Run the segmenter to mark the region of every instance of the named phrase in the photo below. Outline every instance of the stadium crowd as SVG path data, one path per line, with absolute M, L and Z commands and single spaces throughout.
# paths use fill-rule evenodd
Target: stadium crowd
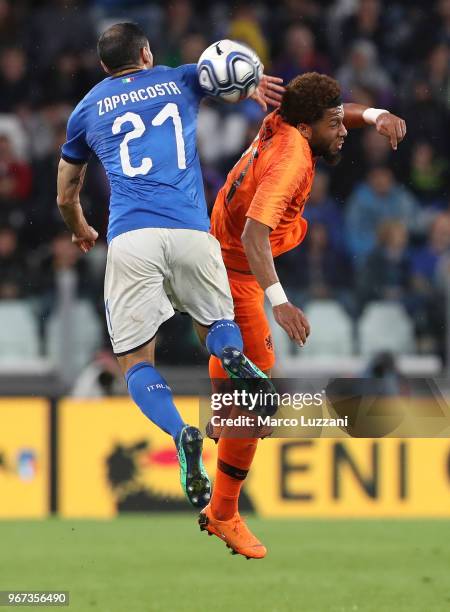
M 311 226 L 304 245 L 278 260 L 279 275 L 293 301 L 302 308 L 310 299 L 336 299 L 354 319 L 372 299 L 401 302 L 414 324 L 418 352 L 444 354 L 445 294 L 450 272 L 449 128 L 450 124 L 450 0 L 389 0 L 292 0 L 241 2 L 177 0 L 162 2 L 143 0 L 50 0 L 44 1 L 0 0 L 0 300 L 28 299 L 44 329 L 47 317 L 64 296 L 68 271 L 76 296 L 90 301 L 103 324 L 102 282 L 108 209 L 108 190 L 105 176 L 96 160 L 90 162 L 82 200 L 91 224 L 98 230 L 103 241 L 86 257 L 82 257 L 65 233 L 56 205 L 56 172 L 68 114 L 85 93 L 103 77 L 94 48 L 99 32 L 115 21 L 134 20 L 147 31 L 156 63 L 173 66 L 196 61 L 203 49 L 215 40 L 227 37 L 247 42 L 262 57 L 266 73 L 281 76 L 287 82 L 297 74 L 315 70 L 335 76 L 341 84 L 344 100 L 389 109 L 407 120 L 408 136 L 396 152 L 373 128 L 352 131 L 346 140 L 342 162 L 335 169 L 320 165 L 305 215 Z M 264 114 L 252 100 L 229 106 L 208 98 L 200 111 L 198 133 L 207 199 L 210 207 L 231 166 L 255 136 Z M 165 345 L 177 340 L 177 359 L 184 363 L 202 355 L 192 351 L 194 340 L 190 331 L 177 320 L 167 325 L 160 360 L 175 352 Z M 179 334 L 187 336 L 180 347 Z

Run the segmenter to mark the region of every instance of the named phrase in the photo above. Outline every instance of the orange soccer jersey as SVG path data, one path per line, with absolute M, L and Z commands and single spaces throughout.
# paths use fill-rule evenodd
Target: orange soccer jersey
M 306 233 L 307 223 L 302 214 L 305 203 L 310 193 L 314 175 L 314 163 L 308 142 L 297 129 L 284 122 L 276 110 L 266 117 L 256 139 L 227 176 L 227 181 L 217 196 L 211 219 L 211 231 L 221 244 L 223 258 L 227 268 L 245 272 L 250 271 L 241 241 L 241 237 L 247 218 L 251 218 L 268 226 L 273 230 L 270 235 L 273 256 L 275 257 L 297 246 L 303 239 Z
M 226 183 L 217 196 L 212 216 L 212 232 L 221 244 L 223 258 L 227 269 L 235 310 L 235 318 L 240 327 L 244 342 L 244 352 L 261 370 L 268 371 L 273 367 L 275 360 L 269 323 L 264 310 L 264 293 L 250 270 L 241 241 L 241 237 L 247 218 L 251 218 L 271 227 L 270 239 L 273 255 L 277 256 L 297 246 L 304 239 L 308 223 L 301 215 L 310 192 L 314 175 L 314 163 L 308 142 L 296 129 L 285 123 L 276 111 L 267 116 L 256 139 L 229 174 Z M 218 358 L 210 357 L 210 378 L 220 378 L 226 376 Z

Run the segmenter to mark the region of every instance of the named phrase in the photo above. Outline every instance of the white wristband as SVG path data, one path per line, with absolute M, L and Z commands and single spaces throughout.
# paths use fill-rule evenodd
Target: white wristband
M 270 286 L 265 289 L 265 294 L 273 307 L 289 302 L 280 282 L 278 282 Z
M 390 112 L 384 109 L 368 108 L 363 111 L 362 116 L 364 120 L 367 124 L 376 124 L 376 122 L 379 116 L 384 113 Z

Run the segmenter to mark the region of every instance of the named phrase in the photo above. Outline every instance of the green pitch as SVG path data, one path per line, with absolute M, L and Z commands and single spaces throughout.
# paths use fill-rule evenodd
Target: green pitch
M 267 520 L 250 518 L 249 523 L 269 549 L 269 556 L 260 562 L 230 555 L 223 543 L 198 531 L 194 515 L 149 515 L 122 518 L 109 522 L 48 520 L 43 522 L 0 522 L 0 590 L 70 590 L 71 605 L 67 608 L 56 608 L 73 612 L 383 612 L 449 612 L 450 604 L 450 521 L 343 521 Z

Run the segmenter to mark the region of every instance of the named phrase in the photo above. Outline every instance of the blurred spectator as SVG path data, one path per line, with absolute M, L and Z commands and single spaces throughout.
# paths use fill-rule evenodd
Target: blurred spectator
M 126 0 L 126 2 L 123 0 L 90 0 L 90 2 L 102 16 L 119 17 L 131 13 L 134 19 L 135 13 L 146 8 L 149 4 L 148 0 Z
M 384 51 L 384 35 L 386 30 L 382 23 L 382 14 L 383 4 L 378 0 L 361 0 L 355 3 L 356 10 L 355 14 L 347 18 L 342 27 L 342 34 L 341 45 L 347 47 L 358 40 L 363 40 L 368 41 L 374 45 L 380 50 Z
M 375 103 L 375 97 L 373 93 L 359 84 L 355 84 L 352 90 L 351 101 L 355 103 L 361 104 L 370 107 L 374 107 Z
M 200 33 L 190 33 L 184 37 L 181 43 L 180 52 L 181 58 L 181 63 L 197 63 L 198 60 L 201 54 L 205 49 L 208 45 L 207 41 L 204 35 Z
M 18 25 L 18 19 L 13 7 L 11 0 L 0 0 L 0 42 L 4 45 L 18 44 L 18 40 L 20 37 L 20 31 Z
M 436 275 L 441 259 L 450 252 L 450 213 L 440 213 L 435 219 L 431 226 L 426 244 L 413 252 L 412 259 L 412 267 L 414 286 L 416 291 L 423 294 L 430 295 L 434 292 Z
M 239 106 L 231 105 L 227 109 L 222 109 L 221 105 L 212 100 L 205 103 L 199 114 L 197 133 L 199 150 L 202 158 L 206 163 L 213 164 L 226 175 L 231 168 L 236 157 L 241 155 L 247 143 L 247 135 L 248 121 L 243 113 L 239 111 Z
M 95 398 L 122 395 L 127 393 L 125 381 L 116 358 L 109 350 L 98 351 L 93 361 L 80 373 L 70 393 L 71 397 L 86 398 Z
M 437 152 L 448 154 L 450 150 L 450 146 L 449 139 L 443 136 L 448 133 L 450 128 L 449 121 L 449 114 L 444 104 L 439 100 L 433 99 L 432 92 L 427 76 L 423 75 L 416 75 L 413 79 L 406 83 L 404 88 L 402 113 L 407 124 L 408 128 L 408 133 L 407 138 L 404 144 L 406 148 L 418 140 L 424 140 L 429 142 Z
M 450 300 L 450 248 L 440 256 L 435 268 L 434 280 L 438 289 L 445 297 L 447 304 L 447 300 Z M 446 211 L 450 215 L 450 201 Z
M 411 288 L 411 263 L 408 251 L 408 233 L 407 228 L 402 222 L 393 220 L 381 223 L 378 228 L 377 235 L 377 245 L 368 255 L 366 262 L 359 271 L 357 281 L 359 302 L 362 307 L 369 301 L 376 300 L 393 300 L 402 302 L 406 307 L 408 303 L 408 293 Z
M 293 24 L 301 24 L 307 27 L 312 31 L 317 42 L 318 49 L 322 52 L 327 52 L 328 40 L 326 22 L 326 14 L 318 0 L 282 0 L 277 3 L 271 3 L 270 12 L 266 18 L 265 29 L 270 35 L 273 57 L 278 57 L 283 48 L 283 41 L 286 35 L 286 30 Z
M 316 172 L 310 196 L 305 206 L 304 217 L 310 225 L 319 223 L 325 226 L 329 237 L 330 245 L 334 250 L 343 250 L 343 216 L 336 202 L 329 193 L 329 175 L 320 169 Z
M 320 4 L 317 0 L 283 0 L 280 4 L 280 8 L 285 16 L 285 26 L 294 20 L 304 19 L 309 25 L 316 23 L 317 24 L 323 17 L 323 15 Z
M 28 159 L 33 156 L 33 152 L 31 148 L 29 135 L 25 126 L 21 118 L 13 114 L 0 114 L 0 135 L 5 136 L 10 140 L 12 148 L 16 156 L 21 159 Z
M 450 45 L 450 0 L 438 0 L 436 3 L 437 27 L 436 38 L 442 42 L 444 42 L 448 45 Z
M 436 267 L 435 279 L 436 285 L 440 293 L 444 296 L 446 301 L 449 299 L 450 293 L 450 253 L 445 253 L 440 259 Z
M 90 76 L 81 63 L 81 57 L 74 49 L 66 48 L 59 53 L 55 61 L 45 73 L 42 80 L 43 98 L 46 103 L 56 103 L 65 102 L 75 106 L 79 101 L 89 90 L 95 83 L 91 82 Z
M 391 106 L 392 100 L 392 85 L 388 73 L 378 64 L 377 50 L 374 44 L 366 40 L 360 40 L 355 42 L 351 48 L 347 62 L 343 64 L 337 72 L 336 77 L 340 84 L 344 95 L 347 100 L 352 99 L 352 93 L 354 88 L 363 88 L 371 92 L 375 99 L 377 105 L 382 108 Z
M 392 153 L 392 149 L 389 140 L 377 132 L 376 129 L 370 128 L 365 128 L 362 133 L 362 142 L 363 164 L 367 170 L 378 165 L 391 165 Z
M 277 259 L 277 267 L 284 284 L 290 287 L 290 291 L 300 292 L 299 303 L 314 299 L 341 299 L 352 284 L 352 272 L 347 257 L 342 253 L 331 248 L 330 241 L 326 226 L 320 223 L 311 225 L 305 242 L 295 249 Z M 345 298 L 342 300 L 346 306 Z
M 113 12 L 122 10 L 124 7 L 124 0 L 92 0 L 92 3 L 95 7 L 103 9 L 106 11 L 111 11 Z M 126 4 L 127 4 L 126 8 L 133 8 L 141 6 L 148 4 L 147 0 L 127 0 Z
M 90 13 L 98 36 L 114 23 L 128 21 L 134 22 L 142 28 L 148 36 L 152 52 L 161 50 L 160 43 L 165 34 L 163 23 L 165 3 L 148 2 L 148 0 L 117 0 L 90 0 L 89 5 L 91 5 Z M 158 63 L 162 63 L 158 53 Z
M 374 248 L 377 229 L 381 222 L 388 219 L 396 219 L 404 222 L 410 231 L 415 231 L 418 220 L 418 203 L 414 197 L 404 186 L 397 183 L 390 168 L 383 165 L 370 170 L 364 182 L 356 187 L 349 200 L 346 212 L 346 228 L 347 242 L 350 252 L 356 258 L 355 265 L 362 266 L 368 253 Z
M 34 160 L 39 160 L 53 152 L 55 138 L 62 125 L 65 129 L 68 117 L 73 107 L 66 102 L 57 104 L 52 102 L 48 103 L 42 102 L 36 109 L 34 113 L 25 118 L 23 122 L 23 127 L 27 130 L 29 139 L 29 152 Z
M 375 391 L 377 396 L 381 395 L 388 396 L 395 396 L 409 394 L 409 384 L 407 380 L 401 373 L 396 363 L 394 354 L 387 352 L 381 352 L 373 356 L 370 360 L 362 374 L 364 378 L 371 379 L 378 384 L 368 387 Z M 389 407 L 386 413 L 389 414 Z
M 234 12 L 233 18 L 230 24 L 229 34 L 229 38 L 240 41 L 246 44 L 256 51 L 267 71 L 269 67 L 269 52 L 268 45 L 257 17 L 257 12 L 256 7 L 246 2 L 240 2 Z
M 61 216 L 56 204 L 56 179 L 57 169 L 61 154 L 61 147 L 66 138 L 66 122 L 54 126 L 55 131 L 49 152 L 35 161 L 32 172 L 39 179 L 34 182 L 33 194 L 27 217 L 27 222 L 24 228 L 23 234 L 28 245 L 34 248 L 51 240 L 55 233 L 55 228 L 61 227 Z M 90 221 L 96 228 L 102 238 L 104 238 L 106 231 L 109 188 L 103 169 L 96 158 L 92 158 L 89 164 L 85 178 L 82 199 L 84 209 Z
M 441 213 L 435 219 L 430 229 L 426 245 L 415 250 L 412 255 L 412 279 L 415 297 L 418 304 L 418 311 L 415 316 L 416 329 L 420 337 L 421 352 L 437 352 L 445 359 L 445 323 L 446 297 L 443 291 L 444 287 L 440 284 L 442 269 L 448 259 L 450 251 L 450 213 Z
M 433 204 L 437 206 L 442 207 L 449 195 L 449 184 L 448 163 L 444 158 L 439 157 L 428 142 L 418 142 L 414 147 L 412 156 L 409 183 L 413 191 L 422 202 L 426 204 Z
M 439 44 L 431 50 L 426 60 L 411 68 L 406 75 L 402 96 L 404 101 L 405 118 L 411 125 L 411 132 L 409 132 L 409 143 L 419 140 L 427 140 L 437 149 L 447 153 L 449 149 L 448 139 L 444 139 L 443 135 L 448 129 L 448 121 L 450 106 L 450 58 L 448 44 Z
M 38 67 L 48 68 L 54 63 L 62 49 L 68 48 L 75 49 L 79 52 L 95 47 L 96 41 L 96 33 L 88 9 L 76 0 L 50 0 L 44 3 L 39 3 L 30 16 L 30 28 L 28 37 L 33 50 L 33 58 Z
M 388 139 L 381 135 L 372 126 L 361 130 L 350 130 L 343 148 L 343 156 L 336 171 L 331 176 L 331 191 L 335 194 L 338 199 L 346 200 L 354 188 L 356 182 L 363 181 L 369 170 L 376 166 L 388 166 L 393 168 L 392 151 L 391 146 Z
M 223 185 L 224 183 L 225 177 L 216 170 L 215 170 L 213 166 L 203 165 L 202 170 L 205 194 L 205 197 L 207 204 L 209 214 L 211 215 L 212 210 L 217 194 Z
M 6 226 L 0 226 L 0 299 L 18 299 L 25 296 L 27 292 L 27 285 L 29 278 L 26 262 L 22 250 L 19 249 L 17 232 L 12 227 Z
M 29 213 L 27 217 L 28 223 L 25 228 L 26 243 L 35 248 L 40 244 L 49 242 L 55 234 L 55 228 L 61 225 L 61 216 L 56 205 L 56 183 L 55 179 L 60 158 L 61 147 L 66 138 L 66 125 L 61 122 L 56 131 L 52 144 L 52 149 L 48 154 L 35 161 L 34 168 L 34 175 L 39 178 L 34 182 L 33 195 Z
M 33 83 L 27 65 L 27 57 L 22 49 L 15 47 L 10 47 L 2 51 L 0 55 L 0 112 L 18 112 L 20 106 L 31 104 L 36 94 L 33 90 Z
M 71 240 L 71 236 L 65 231 L 61 231 L 51 241 L 48 251 L 44 250 L 40 257 L 38 252 L 33 258 L 32 289 L 34 296 L 38 298 L 41 317 L 45 318 L 48 314 L 57 308 L 60 302 L 78 299 L 88 299 L 97 307 L 100 300 L 103 307 L 102 288 L 93 283 L 86 258 L 81 257 L 81 253 Z
M 16 227 L 20 227 L 24 223 L 25 211 L 24 205 L 31 194 L 32 178 L 32 174 L 30 166 L 26 163 L 17 159 L 12 148 L 11 142 L 7 136 L 0 135 L 0 222 L 8 222 Z
M 416 1 L 417 6 L 411 6 L 409 13 L 405 16 L 412 26 L 412 32 L 404 53 L 401 56 L 404 63 L 408 63 L 411 65 L 421 62 L 431 50 L 436 43 L 445 43 L 450 44 L 450 4 L 449 0 L 434 0 L 434 2 L 427 3 L 422 0 Z M 404 3 L 405 7 L 409 7 L 413 1 Z
M 285 40 L 284 51 L 273 66 L 273 73 L 282 78 L 286 84 L 296 76 L 306 72 L 315 71 L 330 74 L 330 64 L 326 57 L 319 53 L 316 48 L 314 35 L 308 27 L 300 24 L 292 24 L 285 33 Z
M 442 43 L 433 48 L 429 56 L 427 64 L 427 72 L 429 81 L 434 99 L 441 102 L 450 110 L 450 61 L 449 48 L 448 44 Z
M 156 55 L 156 63 L 171 66 L 177 66 L 181 64 L 181 50 L 182 42 L 188 34 L 202 31 L 201 23 L 197 16 L 194 12 L 191 0 L 173 0 L 166 5 L 166 12 L 164 28 L 164 37 L 160 42 L 160 47 Z

